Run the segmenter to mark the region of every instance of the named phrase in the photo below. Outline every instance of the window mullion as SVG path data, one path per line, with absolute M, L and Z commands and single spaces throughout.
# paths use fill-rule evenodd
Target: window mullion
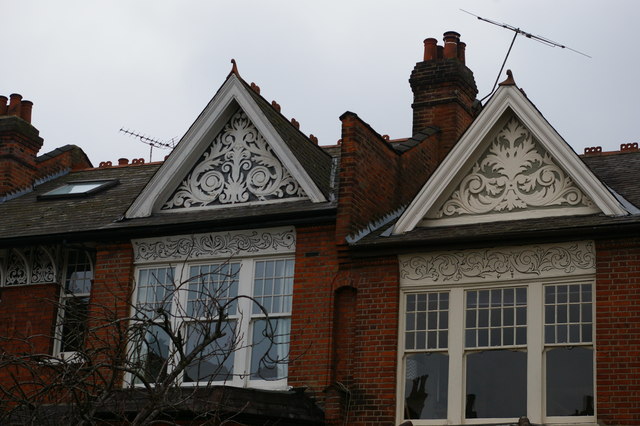
M 452 424 L 462 424 L 464 409 L 463 386 L 457 386 L 458 383 L 464 383 L 464 349 L 463 345 L 464 341 L 464 320 L 460 320 L 464 315 L 464 290 L 459 288 L 453 288 L 450 294 L 449 327 L 449 377 L 448 416 Z
M 531 422 L 537 424 L 542 423 L 543 401 L 543 378 L 544 374 L 540 374 L 543 366 L 543 352 L 544 348 L 543 341 L 544 306 L 543 301 L 543 286 L 536 283 L 528 286 L 527 333 L 527 353 L 528 357 L 527 364 L 527 411 Z
M 240 338 L 237 342 L 238 349 L 235 354 L 234 379 L 237 377 L 241 378 L 242 384 L 245 386 L 249 379 L 249 361 L 250 323 L 252 308 L 252 303 L 248 298 L 244 297 L 238 300 L 238 330 L 236 334 Z M 252 296 L 253 270 L 253 260 L 244 260 L 242 262 L 238 277 L 239 281 L 239 295 L 247 295 Z
M 171 326 L 176 334 L 179 330 L 184 334 L 185 329 L 180 330 L 185 326 L 183 317 L 186 313 L 188 291 L 189 270 L 188 265 L 184 264 L 175 267 L 174 280 L 175 291 L 174 292 L 171 307 Z M 169 341 L 169 350 L 170 358 L 169 363 L 171 369 L 179 362 L 177 351 L 173 342 Z M 176 381 L 178 385 L 182 384 L 184 378 L 184 374 L 180 374 Z

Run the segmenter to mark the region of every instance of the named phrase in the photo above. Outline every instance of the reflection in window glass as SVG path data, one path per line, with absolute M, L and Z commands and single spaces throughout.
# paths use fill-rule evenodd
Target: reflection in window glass
M 527 385 L 527 356 L 526 352 L 503 350 L 493 350 L 466 354 L 466 395 L 465 418 L 516 418 L 526 415 Z
M 169 336 L 158 326 L 150 326 L 145 330 L 141 330 L 145 334 L 134 342 L 134 354 L 139 363 L 139 369 L 138 373 L 146 382 L 154 383 L 163 379 L 166 375 L 168 366 Z M 139 379 L 134 383 L 141 383 Z
M 588 347 L 558 347 L 547 351 L 546 354 L 547 416 L 561 416 L 594 415 L 593 382 L 593 349 Z
M 198 346 L 202 346 L 202 350 L 198 355 L 185 369 L 184 382 L 189 383 L 193 382 L 214 381 L 226 381 L 232 378 L 233 371 L 235 347 L 234 348 L 235 325 L 235 321 L 228 321 L 222 327 L 221 331 L 223 335 L 219 337 L 215 338 L 215 330 L 217 323 L 194 322 L 187 325 L 186 330 L 187 339 L 186 346 L 186 354 L 190 354 L 197 350 Z
M 251 355 L 251 378 L 261 380 L 274 380 L 286 378 L 287 374 L 287 364 L 289 348 L 290 318 L 271 318 L 267 321 L 266 319 L 257 320 L 253 322 L 252 354 Z
M 220 264 L 216 264 L 193 266 L 190 269 L 190 276 L 188 285 L 187 308 L 187 315 L 191 317 L 200 318 L 204 317 L 211 318 L 217 317 L 220 313 L 219 308 L 228 304 L 226 313 L 230 315 L 236 315 L 236 310 L 237 300 L 233 300 L 238 294 L 240 263 L 224 263 Z
M 404 419 L 447 419 L 448 387 L 448 374 L 449 358 L 446 353 L 426 353 L 407 354 L 405 368 L 405 398 Z

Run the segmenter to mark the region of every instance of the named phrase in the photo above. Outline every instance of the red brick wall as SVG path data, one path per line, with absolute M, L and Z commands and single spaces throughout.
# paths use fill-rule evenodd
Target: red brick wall
M 96 349 L 102 358 L 109 364 L 125 353 L 127 338 L 126 331 L 128 325 L 115 320 L 129 316 L 131 304 L 133 269 L 133 253 L 131 244 L 127 242 L 101 245 L 96 248 L 96 264 L 90 302 L 89 325 L 91 331 L 87 337 L 86 347 Z M 105 374 L 97 380 L 110 379 L 109 374 Z
M 330 379 L 332 316 L 332 289 L 337 276 L 336 248 L 334 243 L 335 227 L 331 225 L 297 229 L 294 291 L 292 311 L 291 338 L 291 348 L 288 383 L 292 386 L 309 386 L 320 398 Z
M 598 419 L 608 425 L 640 425 L 640 238 L 633 239 L 601 241 L 597 243 L 596 316 L 596 355 L 597 409 Z
M 6 195 L 21 190 L 31 188 L 36 176 L 36 170 L 35 157 L 43 142 L 36 129 L 22 119 L 12 116 L 0 117 L 0 195 Z

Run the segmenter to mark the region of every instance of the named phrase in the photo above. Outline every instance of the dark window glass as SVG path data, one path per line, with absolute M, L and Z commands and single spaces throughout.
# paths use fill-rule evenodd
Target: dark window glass
M 563 416 L 594 415 L 593 368 L 593 352 L 592 348 L 575 347 L 571 348 L 554 348 L 546 352 L 546 393 L 547 397 L 546 404 L 547 416 Z
M 465 418 L 516 418 L 526 415 L 527 385 L 526 379 L 527 373 L 527 352 L 522 352 L 503 350 L 494 350 L 468 354 L 466 358 L 467 369 L 466 376 L 466 395 Z
M 448 374 L 449 358 L 447 354 L 439 353 L 422 353 L 407 355 L 406 360 L 404 418 L 409 419 L 447 419 Z

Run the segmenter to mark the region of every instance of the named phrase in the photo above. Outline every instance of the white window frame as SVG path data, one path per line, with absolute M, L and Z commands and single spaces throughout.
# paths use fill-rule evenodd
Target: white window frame
M 397 424 L 404 422 L 405 384 L 405 356 L 418 351 L 405 351 L 405 323 L 406 299 L 408 294 L 444 292 L 449 292 L 448 349 L 443 352 L 449 354 L 449 361 L 447 415 L 447 419 L 410 419 L 414 425 L 517 423 L 517 418 L 493 418 L 465 419 L 466 354 L 474 352 L 474 348 L 465 349 L 465 291 L 472 290 L 517 287 L 527 287 L 527 341 L 525 349 L 527 354 L 527 412 L 521 415 L 527 415 L 532 423 L 543 424 L 597 425 L 596 364 L 596 327 L 595 266 L 569 273 L 562 271 L 543 272 L 531 278 L 516 273 L 514 278 L 489 274 L 479 277 L 468 277 L 443 279 L 442 274 L 435 280 L 434 275 L 425 274 L 420 279 L 411 276 L 416 267 L 412 262 L 416 259 L 416 255 L 400 256 L 401 269 L 398 353 L 396 418 Z M 551 346 L 585 346 L 593 349 L 593 382 L 594 416 L 577 416 L 547 417 L 545 413 L 546 408 L 545 359 L 544 352 Z M 592 292 L 592 342 L 583 344 L 567 344 L 549 345 L 544 343 L 544 285 L 570 285 L 572 284 L 591 284 Z M 426 255 L 428 267 L 437 256 Z
M 60 288 L 54 337 L 53 353 L 54 357 L 64 361 L 77 359 L 80 354 L 76 351 L 62 351 L 64 328 L 64 323 L 67 301 L 76 297 L 86 297 L 90 304 L 91 293 L 93 285 L 95 273 L 95 264 L 92 256 L 87 250 L 81 249 L 68 249 L 63 251 L 63 264 L 62 273 L 60 276 Z M 90 269 L 90 278 L 91 284 L 89 292 L 85 293 L 66 293 L 67 281 L 67 276 L 69 265 L 69 252 L 75 251 L 84 256 L 88 262 Z
M 185 382 L 183 375 L 179 376 L 176 385 L 184 387 L 223 384 L 239 387 L 249 387 L 265 389 L 281 390 L 287 388 L 287 376 L 281 379 L 269 380 L 252 379 L 250 375 L 252 347 L 253 323 L 257 320 L 265 318 L 264 314 L 253 314 L 253 306 L 255 302 L 248 298 L 239 298 L 237 302 L 236 314 L 230 316 L 230 319 L 236 321 L 236 336 L 238 336 L 238 346 L 234 351 L 234 369 L 230 380 L 222 381 L 215 381 Z M 253 297 L 253 292 L 255 264 L 259 261 L 295 260 L 294 256 L 266 256 L 262 257 L 242 258 L 230 258 L 228 264 L 240 263 L 240 267 L 237 279 L 238 283 L 238 295 Z M 180 265 L 168 264 L 151 264 L 137 267 L 134 273 L 137 278 L 142 270 L 166 267 L 174 269 L 174 278 L 176 283 L 185 283 L 189 281 L 191 267 L 197 266 L 216 265 L 226 263 L 219 260 L 188 262 Z M 172 319 L 175 329 L 191 322 L 192 318 L 180 319 L 180 311 L 186 310 L 188 291 L 185 287 L 174 294 L 172 306 Z M 268 315 L 270 319 L 291 318 L 291 310 L 287 313 L 277 313 Z M 137 300 L 138 289 L 136 286 L 133 296 L 134 305 Z M 132 307 L 131 317 L 135 317 L 135 307 Z M 169 359 L 169 369 L 176 362 Z M 132 383 L 132 379 L 128 378 L 127 383 Z M 172 353 L 171 348 L 168 353 Z

